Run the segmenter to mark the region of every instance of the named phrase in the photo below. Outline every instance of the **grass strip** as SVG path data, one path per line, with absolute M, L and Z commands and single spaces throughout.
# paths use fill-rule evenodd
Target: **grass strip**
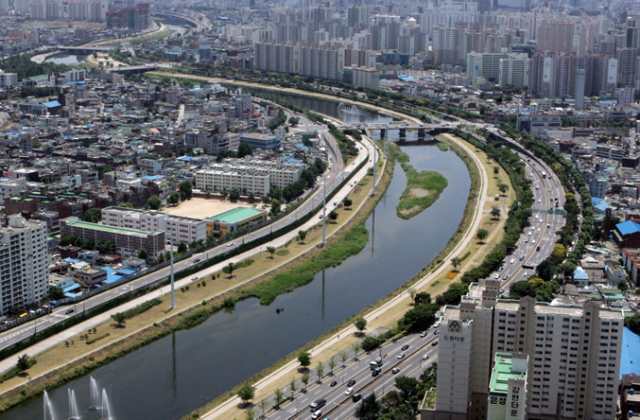
M 94 343 L 111 335 L 109 334 L 111 333 L 105 333 L 98 336 L 96 336 L 86 340 L 86 344 L 89 345 Z
M 14 377 L 20 374 L 21 370 L 16 366 L 10 369 L 0 376 L 0 383 L 1 383 Z M 37 363 L 37 360 L 34 358 L 29 358 L 28 361 L 28 366 L 29 368 Z

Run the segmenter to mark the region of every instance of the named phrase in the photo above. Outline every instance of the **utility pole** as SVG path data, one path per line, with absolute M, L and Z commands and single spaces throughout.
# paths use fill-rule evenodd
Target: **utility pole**
M 174 253 L 173 246 L 173 223 L 170 226 L 170 256 L 171 288 L 171 306 L 170 310 L 175 309 L 175 297 L 174 276 L 174 258 L 173 251 Z
M 323 231 L 321 247 L 324 247 L 326 244 L 326 172 L 323 176 Z
M 376 195 L 376 154 L 377 150 L 375 145 L 374 143 L 373 156 L 373 186 L 371 195 L 372 197 Z

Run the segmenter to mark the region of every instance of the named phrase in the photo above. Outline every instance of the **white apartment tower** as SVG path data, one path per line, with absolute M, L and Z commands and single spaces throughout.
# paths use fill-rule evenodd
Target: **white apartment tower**
M 496 353 L 510 353 L 527 355 L 529 360 L 526 375 L 526 405 L 528 420 L 543 420 L 552 418 L 605 420 L 615 418 L 618 393 L 620 362 L 624 316 L 619 312 L 600 307 L 600 302 L 587 302 L 582 306 L 539 304 L 532 298 L 526 297 L 519 300 L 497 300 L 500 282 L 487 280 L 479 284 L 471 284 L 469 293 L 458 307 L 446 306 L 441 326 L 436 409 L 426 413 L 427 418 L 438 420 L 487 419 L 491 375 Z
M 46 223 L 32 220 L 28 221 L 19 215 L 11 215 L 8 220 L 8 226 L 0 229 L 0 315 L 6 314 L 9 309 L 16 307 L 23 308 L 39 302 L 47 296 L 49 291 L 48 272 L 47 228 Z
M 500 59 L 499 70 L 499 83 L 500 87 L 510 86 L 528 87 L 530 78 L 530 65 L 531 61 L 526 54 L 518 54 L 516 55 L 510 55 L 508 58 Z

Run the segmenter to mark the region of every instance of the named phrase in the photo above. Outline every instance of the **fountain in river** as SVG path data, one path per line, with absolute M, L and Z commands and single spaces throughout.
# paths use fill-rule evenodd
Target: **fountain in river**
M 54 409 L 52 404 L 49 398 L 47 391 L 44 391 L 43 402 L 43 409 L 44 415 L 43 419 L 46 420 L 56 420 L 56 417 Z
M 92 411 L 96 411 L 101 408 L 101 398 L 99 389 L 96 381 L 91 375 L 90 380 L 90 405 L 89 409 Z
M 113 419 L 112 414 L 112 412 L 108 398 L 107 393 L 105 388 L 103 388 L 102 393 L 102 415 L 101 420 L 111 420 Z
M 79 409 L 78 411 L 78 406 L 74 390 L 70 389 L 68 389 L 69 411 L 69 416 L 68 420 L 80 420 Z

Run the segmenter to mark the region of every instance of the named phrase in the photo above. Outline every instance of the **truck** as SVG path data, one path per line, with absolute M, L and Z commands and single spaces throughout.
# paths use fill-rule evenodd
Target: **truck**
M 542 178 L 545 179 L 546 179 L 547 175 L 546 172 L 543 171 L 542 174 Z
M 381 357 L 377 357 L 376 359 L 371 361 L 370 364 L 370 369 L 372 370 L 376 370 L 382 366 L 383 362 Z

